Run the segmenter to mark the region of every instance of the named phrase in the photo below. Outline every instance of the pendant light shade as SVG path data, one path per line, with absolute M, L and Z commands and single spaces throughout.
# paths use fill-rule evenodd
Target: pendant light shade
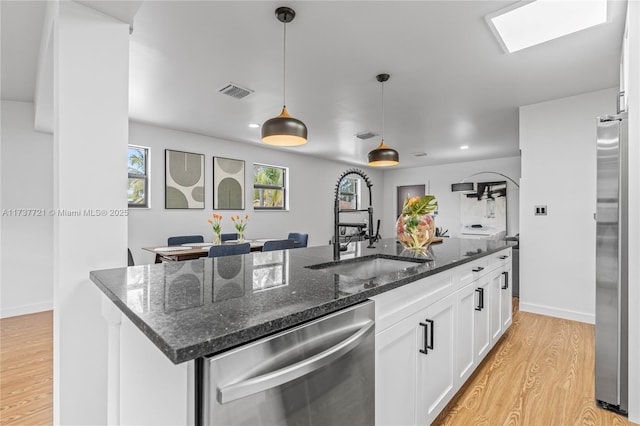
M 375 77 L 382 85 L 382 94 L 381 98 L 382 110 L 382 139 L 380 145 L 375 149 L 368 153 L 368 165 L 376 167 L 385 167 L 399 165 L 399 153 L 385 144 L 384 139 L 384 83 L 390 78 L 390 74 L 380 74 Z
M 267 144 L 278 146 L 298 146 L 307 143 L 307 127 L 303 122 L 291 116 L 286 108 L 286 24 L 294 19 L 296 13 L 293 9 L 286 7 L 278 7 L 275 12 L 277 19 L 284 24 L 283 75 L 283 109 L 279 116 L 269 119 L 263 124 L 261 133 L 263 142 Z
M 289 115 L 286 107 L 283 107 L 281 114 L 266 121 L 262 126 L 262 138 L 263 142 L 271 145 L 282 146 L 298 146 L 307 143 L 307 128 L 303 122 Z
M 452 192 L 456 192 L 465 191 L 466 192 L 475 190 L 475 186 L 473 182 L 459 182 L 461 183 L 457 183 L 451 184 L 451 190 Z
M 387 146 L 384 142 L 384 140 L 382 140 L 379 146 L 375 149 L 369 152 L 368 157 L 368 164 L 371 166 L 381 167 L 392 166 L 399 164 L 399 155 L 397 151 Z

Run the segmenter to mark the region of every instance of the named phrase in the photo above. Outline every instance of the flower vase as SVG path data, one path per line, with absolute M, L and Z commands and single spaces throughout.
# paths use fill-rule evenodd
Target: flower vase
M 244 242 L 244 230 L 238 230 L 238 241 L 240 242 Z
M 398 219 L 396 224 L 397 234 L 397 238 L 406 249 L 418 254 L 426 254 L 428 248 L 435 236 L 435 222 L 433 216 L 426 214 L 403 214 Z
M 221 237 L 219 232 L 215 232 L 217 233 L 214 233 L 214 240 L 213 244 L 216 245 L 220 245 L 221 243 Z

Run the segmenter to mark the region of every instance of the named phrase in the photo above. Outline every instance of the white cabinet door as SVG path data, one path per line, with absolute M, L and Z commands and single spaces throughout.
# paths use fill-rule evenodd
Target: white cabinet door
M 502 330 L 501 313 L 501 299 L 503 280 L 502 269 L 497 269 L 488 274 L 489 280 L 489 295 L 488 300 L 485 300 L 485 307 L 488 301 L 489 320 L 491 340 L 491 347 L 500 338 Z
M 512 323 L 512 264 L 510 262 L 502 268 L 502 277 L 503 283 L 501 287 L 501 309 L 502 335 Z
M 475 327 L 474 336 L 475 360 L 477 364 L 483 359 L 488 352 L 491 346 L 490 321 L 489 288 L 490 281 L 486 276 L 473 283 L 474 291 L 476 295 L 474 310 Z
M 455 354 L 456 366 L 456 373 L 459 386 L 470 376 L 474 369 L 476 364 L 475 348 L 476 312 L 479 302 L 479 297 L 475 281 L 457 292 L 458 319 L 456 327 L 457 329 L 457 345 Z M 486 327 L 486 334 L 488 338 L 488 327 Z
M 419 352 L 418 353 L 417 317 L 413 316 L 399 322 L 376 335 L 375 398 L 376 402 L 375 407 L 376 425 L 416 425 L 417 377 L 417 370 L 416 365 Z
M 426 308 L 417 318 L 419 321 L 416 325 L 416 332 L 419 338 L 417 370 L 418 384 L 417 421 L 418 425 L 429 425 L 446 405 L 455 393 L 454 355 L 455 351 L 455 329 L 457 313 L 457 299 L 456 294 L 452 294 Z

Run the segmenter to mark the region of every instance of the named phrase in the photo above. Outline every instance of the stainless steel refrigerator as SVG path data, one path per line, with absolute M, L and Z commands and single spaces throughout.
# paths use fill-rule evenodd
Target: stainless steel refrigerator
M 627 414 L 628 400 L 628 130 L 627 115 L 624 113 L 616 116 L 606 116 L 598 118 L 597 127 L 597 168 L 596 245 L 596 316 L 595 337 L 596 341 L 595 368 L 595 399 L 600 406 L 623 414 Z

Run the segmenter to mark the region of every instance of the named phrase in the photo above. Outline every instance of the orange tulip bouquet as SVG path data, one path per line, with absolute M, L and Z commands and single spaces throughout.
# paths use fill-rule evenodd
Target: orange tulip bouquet
M 238 231 L 239 239 L 241 242 L 244 241 L 244 233 L 247 223 L 249 220 L 249 216 L 247 213 L 242 219 L 239 215 L 233 216 L 231 216 L 231 218 L 237 231 Z

